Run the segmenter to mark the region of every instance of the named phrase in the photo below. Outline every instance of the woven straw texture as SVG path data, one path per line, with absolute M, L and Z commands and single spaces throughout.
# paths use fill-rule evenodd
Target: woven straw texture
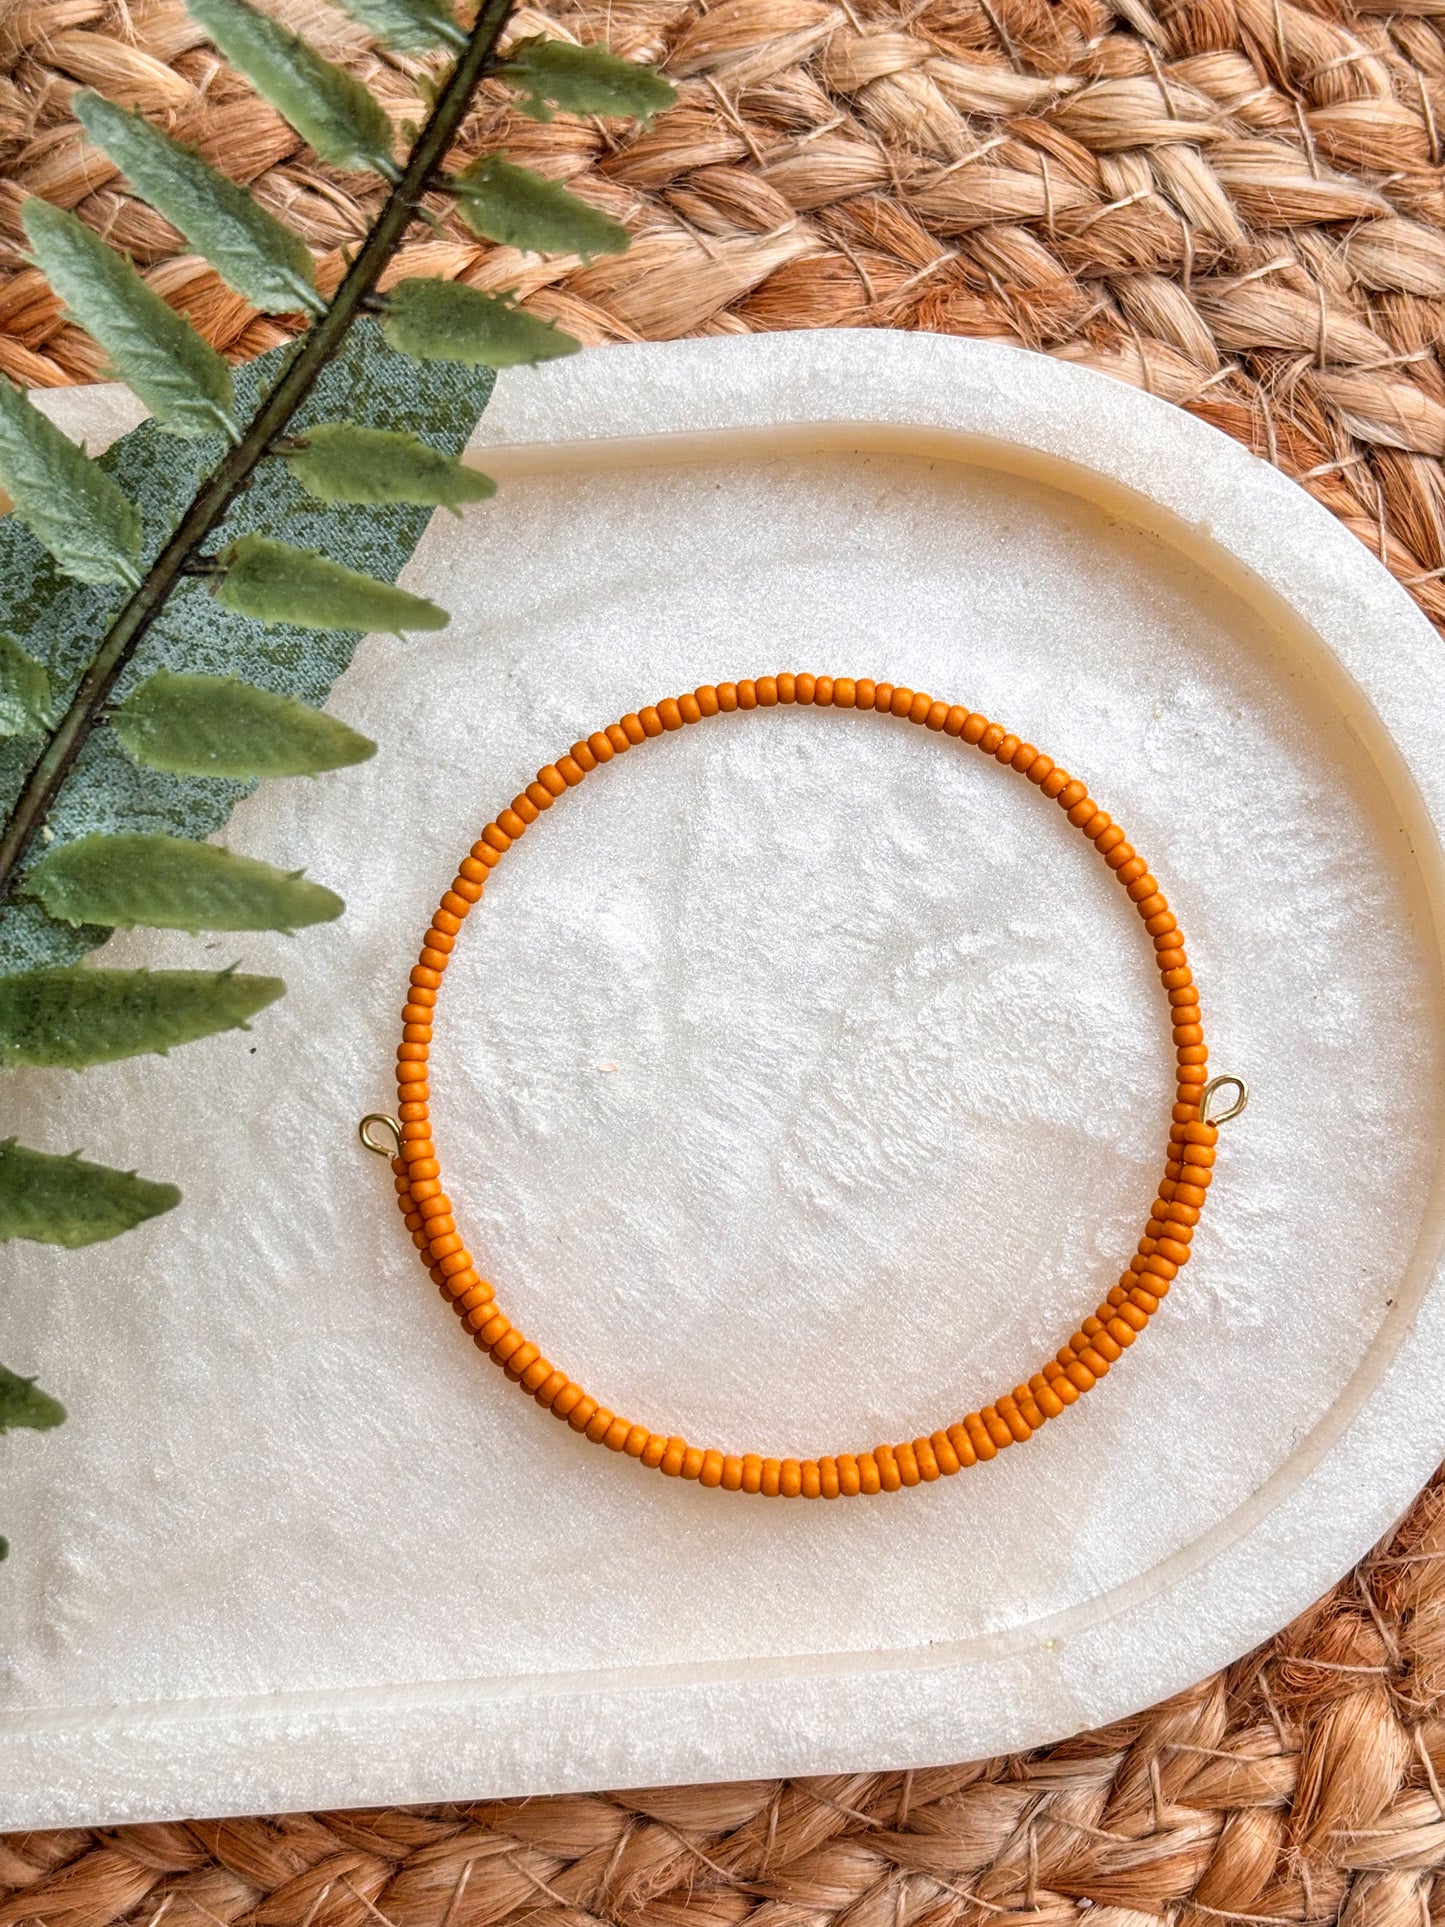
M 631 253 L 587 266 L 478 245 L 437 210 L 397 268 L 510 288 L 590 342 L 826 325 L 896 326 L 1002 339 L 1083 363 L 1159 393 L 1235 436 L 1300 481 L 1368 543 L 1436 621 L 1445 625 L 1445 177 L 1445 0 L 717 0 L 560 1 L 516 19 L 661 61 L 682 90 L 679 104 L 644 134 L 566 117 L 540 127 L 487 97 L 465 136 L 569 181 L 632 228 Z M 1100 1927 L 1348 1920 L 1355 1927 L 1445 1926 L 1445 1485 L 1435 1485 L 1388 1545 L 1271 1645 L 1161 1708 L 1039 1754 L 921 1772 L 417 1810 L 38 1834 L 0 1839 L 0 1927 L 219 1927 L 592 1927 L 1007 1927 L 1010 1920 Z M 245 358 L 282 339 L 284 326 L 247 310 L 80 140 L 68 108 L 76 84 L 94 83 L 172 126 L 310 238 L 330 286 L 377 202 L 373 185 L 319 165 L 216 59 L 174 0 L 11 0 L 0 18 L 0 370 L 28 384 L 93 378 L 98 359 L 18 253 L 17 205 L 31 191 L 80 210 L 232 356 Z M 382 55 L 320 0 L 269 2 L 370 83 L 402 123 L 422 117 L 424 65 Z
M 1440 1927 L 1445 1911 L 1445 1623 L 1445 1484 L 1425 1494 L 1399 1534 L 1318 1606 L 1260 1652 L 1153 1711 L 1038 1754 L 922 1771 L 429 1808 L 57 1832 L 0 1838 L 0 1927 L 162 1927 L 682 1927 L 1160 1927 L 1215 1927 L 1215 1922 L 1349 1923 L 1349 1927 Z

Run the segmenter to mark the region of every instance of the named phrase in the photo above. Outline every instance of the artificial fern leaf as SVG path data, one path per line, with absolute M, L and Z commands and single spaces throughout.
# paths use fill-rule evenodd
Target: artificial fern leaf
M 20 213 L 36 264 L 66 305 L 70 316 L 104 348 L 116 373 L 140 397 L 157 421 L 172 433 L 191 436 L 223 430 L 233 441 L 240 438 L 231 415 L 235 399 L 228 365 L 186 320 L 149 287 L 133 266 L 74 215 L 35 197 L 25 202 Z
M 11 634 L 0 630 L 0 736 L 29 735 L 49 729 L 53 724 L 50 680 L 44 665 L 29 655 Z
M 402 502 L 441 506 L 457 511 L 462 503 L 487 499 L 497 491 L 494 480 L 408 434 L 369 429 L 345 422 L 314 427 L 285 454 L 293 473 L 311 494 L 324 501 L 360 503 Z
M 0 1242 L 16 1238 L 74 1249 L 115 1237 L 149 1219 L 173 1209 L 182 1195 L 175 1185 L 141 1179 L 135 1174 L 82 1160 L 78 1153 L 60 1157 L 21 1146 L 13 1137 L 0 1142 Z
M 409 629 L 432 630 L 444 627 L 450 618 L 436 604 L 344 567 L 312 551 L 300 550 L 255 533 L 235 540 L 216 558 L 223 572 L 216 578 L 215 597 L 225 609 L 267 622 L 292 624 L 320 629 L 403 632 Z
M 291 932 L 302 926 L 336 919 L 345 908 L 342 899 L 329 889 L 260 861 L 211 844 L 153 833 L 93 834 L 55 848 L 28 872 L 25 893 L 39 898 L 51 916 L 74 925 L 225 931 L 264 930 Z
M 241 0 L 187 0 L 187 10 L 230 62 L 287 121 L 321 159 L 341 168 L 370 170 L 395 180 L 392 127 L 387 114 L 366 88 L 340 68 L 324 60 L 303 39 Z
M 211 596 L 190 585 L 172 597 L 116 695 L 120 701 L 161 668 L 227 678 L 318 706 L 355 651 L 359 632 L 275 627 L 219 613 Z M 463 448 L 493 384 L 491 371 L 447 363 L 417 363 L 388 349 L 378 323 L 367 317 L 354 327 L 289 433 L 303 437 L 314 424 L 345 419 L 391 430 L 409 430 L 452 455 Z M 174 774 L 136 760 L 108 725 L 92 734 L 76 778 L 65 785 L 48 819 L 59 841 L 96 831 L 145 828 L 205 839 L 221 830 L 248 783 L 218 774 Z M 378 579 L 395 581 L 434 510 L 409 504 L 335 505 L 316 501 L 280 460 L 266 463 L 255 484 L 233 504 L 221 541 L 252 530 L 321 553 Z M 48 669 L 58 708 L 68 700 L 114 610 L 114 592 L 64 579 L 17 516 L 0 516 L 0 619 Z M 178 440 L 147 419 L 97 459 L 143 512 L 146 552 L 163 540 L 220 454 L 220 437 Z M 0 906 L 0 973 L 74 964 L 109 935 L 101 927 L 76 928 L 49 918 L 36 900 L 15 894 Z M 289 343 L 233 370 L 239 416 L 244 421 L 295 350 Z M 0 736 L 0 809 L 12 805 L 35 758 L 35 739 Z
M 653 117 L 676 101 L 676 90 L 651 68 L 620 59 L 598 45 L 581 46 L 537 35 L 517 43 L 491 72 L 523 93 L 522 110 L 535 120 L 550 121 L 553 107 L 576 113 L 631 118 L 649 127 Z
M 266 211 L 247 192 L 145 120 L 90 90 L 81 90 L 70 104 L 89 137 L 121 170 L 136 192 L 182 233 L 191 248 L 206 259 L 228 286 L 253 306 L 267 313 L 322 312 L 325 306 L 315 287 L 313 259 L 304 241 Z
M 33 1380 L 23 1378 L 0 1365 L 0 1434 L 15 1428 L 46 1430 L 62 1424 L 66 1415 L 62 1405 L 41 1390 Z
M 439 0 L 340 0 L 343 10 L 384 44 L 397 50 L 423 50 L 443 44 L 458 48 L 466 44 L 466 34 L 450 9 Z
M 141 546 L 141 523 L 136 509 L 102 470 L 30 403 L 9 380 L 0 376 L 0 482 L 13 499 L 17 516 L 50 552 L 63 573 L 88 583 L 120 583 L 131 589 L 139 585 L 135 565 Z
M 375 753 L 376 744 L 337 719 L 296 700 L 228 678 L 159 670 L 129 696 L 111 721 L 116 734 L 139 764 L 178 775 L 243 778 L 311 775 L 365 761 Z
M 392 348 L 422 360 L 450 360 L 497 369 L 540 362 L 578 352 L 581 344 L 569 335 L 530 314 L 505 297 L 485 294 L 466 285 L 437 278 L 414 278 L 401 281 L 389 293 L 382 327 Z
M 211 972 L 62 968 L 0 977 L 0 1068 L 30 1067 L 80 1069 L 145 1053 L 159 1053 L 225 1030 L 247 1027 L 247 1020 L 285 993 L 284 981 L 276 977 L 240 975 L 234 971 Z
M 597 255 L 622 253 L 631 245 L 628 230 L 558 184 L 495 155 L 479 159 L 451 180 L 461 218 L 474 233 L 499 243 L 539 253 L 575 253 L 588 260 Z

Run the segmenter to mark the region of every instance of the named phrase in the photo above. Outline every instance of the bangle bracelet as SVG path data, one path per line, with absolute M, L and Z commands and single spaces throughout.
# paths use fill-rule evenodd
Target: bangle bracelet
M 480 1348 L 544 1408 L 589 1440 L 665 1473 L 724 1490 L 785 1497 L 834 1497 L 897 1491 L 959 1472 L 1028 1437 L 1092 1389 L 1142 1332 L 1185 1262 L 1212 1180 L 1219 1124 L 1243 1110 L 1249 1091 L 1237 1077 L 1210 1078 L 1198 999 L 1179 926 L 1148 866 L 1079 781 L 1029 744 L 978 714 L 884 682 L 783 674 L 668 698 L 574 744 L 487 825 L 440 902 L 411 973 L 397 1062 L 398 1116 L 372 1113 L 361 1124 L 362 1143 L 392 1160 L 398 1203 L 425 1267 Z M 1178 1075 L 1164 1174 L 1136 1252 L 1115 1286 L 1056 1355 L 1025 1383 L 926 1437 L 814 1461 L 707 1450 L 614 1414 L 558 1368 L 506 1318 L 457 1228 L 432 1136 L 427 1069 L 437 995 L 464 920 L 481 897 L 488 874 L 517 839 L 588 773 L 650 739 L 715 716 L 793 703 L 876 711 L 960 740 L 1024 775 L 1093 843 L 1133 903 L 1152 942 L 1170 1012 Z M 1226 1109 L 1213 1102 L 1225 1086 L 1235 1094 Z M 393 1138 L 390 1147 L 376 1137 L 377 1126 Z

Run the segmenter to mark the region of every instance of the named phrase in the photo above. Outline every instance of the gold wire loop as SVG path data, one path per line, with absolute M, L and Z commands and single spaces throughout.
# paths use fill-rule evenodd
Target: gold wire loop
M 368 1150 L 389 1160 L 401 1156 L 402 1142 L 402 1130 L 399 1121 L 390 1115 L 382 1113 L 371 1113 L 362 1118 L 358 1126 L 358 1134 L 361 1144 Z M 374 1125 L 382 1127 L 392 1135 L 393 1145 L 389 1147 L 376 1139 L 371 1129 Z
M 1212 1079 L 1204 1088 L 1199 1099 L 1199 1122 L 1219 1126 L 1240 1115 L 1246 1109 L 1250 1095 L 1249 1088 L 1244 1079 L 1231 1075 L 1222 1075 Z M 1232 1086 L 1237 1094 L 1234 1102 L 1216 1114 L 1211 1114 L 1210 1106 L 1213 1096 L 1225 1086 Z

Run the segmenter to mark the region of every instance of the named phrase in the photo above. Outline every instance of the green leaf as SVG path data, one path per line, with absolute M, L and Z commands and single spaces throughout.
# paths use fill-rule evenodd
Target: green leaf
M 576 253 L 588 261 L 595 255 L 624 253 L 630 245 L 628 230 L 555 182 L 494 155 L 477 160 L 451 181 L 461 218 L 472 231 L 495 242 L 539 253 Z
M 569 335 L 524 311 L 507 297 L 488 295 L 462 284 L 437 278 L 414 278 L 401 281 L 389 294 L 383 325 L 388 342 L 400 352 L 424 360 L 450 360 L 497 369 L 540 362 L 578 352 L 581 344 Z
M 142 543 L 139 513 L 104 472 L 33 406 L 7 378 L 0 377 L 0 483 L 14 500 L 16 515 L 51 553 L 62 572 L 87 583 L 120 583 L 135 589 L 139 580 L 135 567 Z
M 87 89 L 76 93 L 71 104 L 89 139 L 119 167 L 137 193 L 182 233 L 191 248 L 205 258 L 227 284 L 253 306 L 267 313 L 322 312 L 325 305 L 315 288 L 313 259 L 304 241 L 258 205 L 247 190 L 214 170 L 201 158 L 135 114 Z
M 319 706 L 355 652 L 360 632 L 273 627 L 225 615 L 193 583 L 170 600 L 163 620 L 150 630 L 117 700 L 159 668 L 230 677 Z M 301 436 L 315 423 L 344 420 L 411 432 L 451 454 L 460 453 L 493 386 L 492 372 L 451 363 L 419 363 L 392 352 L 375 320 L 365 316 L 348 335 L 289 434 Z M 48 820 L 58 842 L 94 831 L 143 828 L 215 840 L 247 785 L 214 775 L 174 775 L 135 761 L 111 727 L 92 735 L 79 773 L 64 786 Z M 322 553 L 378 579 L 394 582 L 435 510 L 406 504 L 334 505 L 316 501 L 280 460 L 266 463 L 254 486 L 236 499 L 217 544 L 251 530 Z M 115 592 L 66 580 L 15 515 L 0 515 L 0 619 L 48 669 L 59 707 L 68 698 L 114 611 Z M 219 438 L 177 440 L 148 419 L 97 458 L 145 516 L 146 548 L 164 539 L 217 459 Z M 37 901 L 15 894 L 0 906 L 0 973 L 74 964 L 109 935 L 99 927 L 74 928 L 49 918 Z M 295 351 L 290 343 L 233 369 L 239 418 L 245 420 Z M 37 740 L 0 736 L 0 810 L 11 806 L 35 758 Z M 21 1125 L 0 1117 L 0 1136 Z
M 182 1196 L 175 1185 L 144 1180 L 134 1174 L 85 1161 L 76 1153 L 62 1157 L 33 1150 L 12 1138 L 0 1141 L 0 1242 L 16 1238 L 74 1249 L 113 1238 L 147 1220 L 173 1209 Z
M 47 730 L 54 725 L 50 681 L 44 665 L 30 656 L 8 632 L 0 631 L 0 736 L 30 735 Z
M 229 369 L 223 358 L 143 280 L 134 267 L 74 215 L 33 197 L 22 206 L 21 217 L 33 251 L 33 259 L 67 307 L 69 315 L 104 348 L 117 375 L 133 389 L 160 424 L 173 433 L 190 436 L 224 431 L 234 442 L 240 436 L 232 417 L 234 397 Z
M 91 924 L 114 928 L 150 927 L 199 931 L 275 930 L 290 933 L 299 927 L 340 917 L 345 905 L 337 894 L 302 877 L 212 844 L 154 833 L 123 832 L 85 836 L 51 850 L 25 877 L 24 892 L 40 899 L 51 916 L 75 925 Z
M 166 1054 L 170 1049 L 225 1030 L 247 1027 L 247 1020 L 284 994 L 282 979 L 236 973 L 72 968 L 41 970 L 0 978 L 0 1068 L 30 1067 L 79 1069 L 146 1053 Z
M 460 48 L 466 44 L 467 35 L 450 9 L 438 0 L 338 0 L 344 11 L 387 46 L 401 50 L 420 50 L 442 45 Z
M 300 37 L 241 0 L 187 0 L 187 10 L 229 61 L 284 118 L 321 159 L 341 168 L 370 170 L 394 180 L 398 174 L 392 158 L 393 134 L 389 117 L 365 87 L 340 68 L 324 60 Z
M 523 93 L 522 110 L 537 121 L 550 121 L 552 107 L 573 113 L 632 118 L 649 127 L 654 116 L 670 107 L 677 98 L 675 89 L 653 69 L 620 59 L 598 45 L 581 46 L 536 35 L 518 43 L 491 73 Z
M 230 544 L 217 558 L 223 570 L 215 589 L 216 600 L 226 609 L 270 623 L 284 623 L 324 629 L 403 632 L 408 629 L 433 630 L 446 626 L 449 615 L 435 604 L 333 562 L 311 551 L 297 549 L 258 534 L 249 534 Z
M 34 1380 L 22 1378 L 0 1364 L 0 1434 L 21 1427 L 38 1430 L 50 1429 L 64 1422 L 66 1414 L 60 1403 L 39 1389 Z
M 139 764 L 180 775 L 240 778 L 310 775 L 362 762 L 373 755 L 377 745 L 339 720 L 299 701 L 225 677 L 178 673 L 162 668 L 131 694 L 111 721 L 116 734 Z
M 494 480 L 408 434 L 369 429 L 343 422 L 314 427 L 285 455 L 293 473 L 312 495 L 324 501 L 363 503 L 402 502 L 444 506 L 456 512 L 463 503 L 487 499 L 497 491 Z

